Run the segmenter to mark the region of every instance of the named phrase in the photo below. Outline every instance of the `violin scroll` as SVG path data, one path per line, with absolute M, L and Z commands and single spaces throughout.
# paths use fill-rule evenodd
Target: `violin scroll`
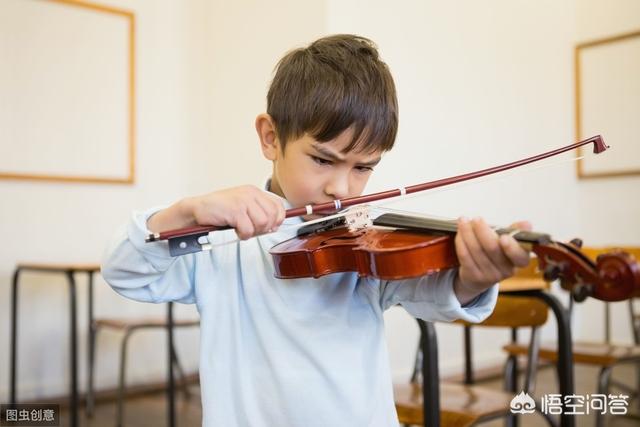
M 603 254 L 598 256 L 595 262 L 578 250 L 581 245 L 575 240 L 568 244 L 556 242 L 543 245 L 537 245 L 533 250 L 538 258 L 539 268 L 543 272 L 545 280 L 554 280 L 559 279 L 562 287 L 570 292 L 576 301 L 582 301 L 588 296 L 605 301 L 619 301 L 627 299 L 636 294 L 640 294 L 640 267 L 632 255 L 618 250 Z
M 596 258 L 596 267 L 601 281 L 600 286 L 596 287 L 596 299 L 598 295 L 610 297 L 609 301 L 617 301 L 627 299 L 634 294 L 638 294 L 640 290 L 640 267 L 633 256 L 622 251 L 616 251 L 600 255 Z

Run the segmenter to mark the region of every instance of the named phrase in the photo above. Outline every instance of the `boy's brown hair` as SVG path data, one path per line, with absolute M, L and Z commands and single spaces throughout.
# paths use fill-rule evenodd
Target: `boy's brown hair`
M 395 86 L 388 67 L 379 57 L 376 45 L 367 38 L 345 34 L 321 38 L 307 47 L 294 50 L 285 55 L 276 66 L 276 72 L 267 95 L 267 113 L 272 117 L 283 152 L 287 141 L 297 138 L 306 133 L 322 143 L 331 140 L 352 126 L 354 133 L 351 143 L 342 151 L 347 152 L 352 150 L 369 152 L 390 150 L 394 144 L 398 125 L 398 109 Z

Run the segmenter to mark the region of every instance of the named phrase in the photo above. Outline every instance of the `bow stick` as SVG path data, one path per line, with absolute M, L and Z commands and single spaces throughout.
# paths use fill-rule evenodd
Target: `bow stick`
M 285 218 L 316 214 L 331 214 L 351 206 L 411 194 L 470 180 L 493 174 L 539 161 L 593 143 L 593 153 L 598 154 L 609 148 L 601 136 L 599 135 L 553 150 L 523 159 L 497 166 L 465 174 L 400 188 L 359 196 L 335 200 L 331 202 L 307 205 L 303 207 L 293 208 L 286 211 Z M 172 253 L 179 255 L 199 251 L 207 248 L 198 242 L 199 238 L 213 231 L 230 229 L 230 226 L 215 226 L 199 226 L 189 227 L 149 234 L 145 240 L 147 242 L 152 242 L 164 240 L 169 240 Z M 185 238 L 175 248 L 171 241 L 177 238 Z

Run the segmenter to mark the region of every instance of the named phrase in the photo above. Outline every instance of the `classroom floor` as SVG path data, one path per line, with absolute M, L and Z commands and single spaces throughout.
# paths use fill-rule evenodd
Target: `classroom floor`
M 124 427 L 161 427 L 167 425 L 167 416 L 166 397 L 165 393 L 157 393 L 128 399 L 125 406 L 125 418 Z M 182 394 L 178 393 L 176 408 L 177 427 L 201 427 L 201 412 L 199 388 L 196 384 L 190 388 L 192 395 L 189 400 L 185 400 Z M 86 418 L 83 411 L 80 416 L 80 426 L 87 427 L 115 427 L 115 420 L 116 408 L 115 402 L 98 403 L 93 418 Z M 576 378 L 576 395 L 595 394 L 598 369 L 581 366 L 576 366 L 575 374 Z M 555 392 L 555 374 L 551 368 L 545 368 L 538 373 L 537 396 Z M 636 370 L 631 366 L 621 366 L 614 369 L 613 378 L 632 386 L 636 377 Z M 608 417 L 605 425 L 613 427 L 640 427 L 640 420 L 623 417 Z M 526 427 L 547 426 L 546 422 L 537 414 L 520 416 L 520 427 Z M 576 419 L 576 427 L 595 426 L 595 419 L 589 415 L 578 415 Z M 484 427 L 501 427 L 505 424 L 502 419 L 480 424 Z M 482 385 L 497 389 L 501 389 L 501 382 L 498 380 L 481 383 Z M 68 413 L 63 410 L 61 414 L 61 426 L 68 426 Z M 632 402 L 629 412 L 640 413 L 637 402 Z
M 596 394 L 599 369 L 582 365 L 575 365 L 575 375 L 576 395 Z M 537 378 L 536 390 L 537 404 L 543 395 L 557 393 L 556 376 L 553 368 L 549 367 L 540 371 Z M 621 382 L 632 387 L 636 385 L 637 371 L 633 365 L 621 365 L 613 369 L 612 380 Z M 617 416 L 607 416 L 605 420 L 605 426 L 616 427 L 640 427 L 640 418 L 636 418 Z M 539 414 L 527 414 L 519 417 L 520 421 L 520 427 L 538 427 L 549 426 Z M 576 415 L 576 427 L 595 427 L 595 417 L 592 415 Z M 629 412 L 635 414 L 640 413 L 640 407 L 637 399 L 629 404 Z M 503 420 L 495 420 L 490 422 L 482 423 L 482 427 L 500 427 L 504 426 Z M 485 383 L 493 388 L 501 389 L 502 383 L 498 380 Z M 625 394 L 620 390 L 613 388 L 609 393 L 616 394 Z

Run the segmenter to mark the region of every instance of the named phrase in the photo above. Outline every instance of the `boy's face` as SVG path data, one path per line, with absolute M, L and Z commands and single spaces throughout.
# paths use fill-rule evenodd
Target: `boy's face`
M 351 143 L 352 130 L 348 129 L 333 140 L 321 143 L 306 134 L 295 140 L 288 141 L 283 154 L 278 140 L 273 133 L 271 142 L 260 132 L 259 117 L 256 123 L 261 138 L 263 153 L 267 159 L 273 161 L 273 173 L 269 190 L 285 198 L 295 207 L 331 201 L 361 195 L 374 167 L 381 159 L 381 152 L 367 153 L 354 151 L 346 153 L 341 151 Z

